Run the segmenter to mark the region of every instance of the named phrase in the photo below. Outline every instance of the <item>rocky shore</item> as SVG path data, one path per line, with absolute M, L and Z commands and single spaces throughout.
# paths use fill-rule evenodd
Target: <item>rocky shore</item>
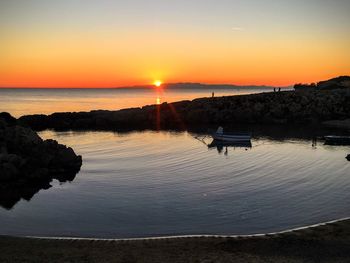
M 50 187 L 50 183 L 52 179 L 56 179 L 62 182 L 73 180 L 82 165 L 82 157 L 75 154 L 72 148 L 68 148 L 53 140 L 43 140 L 31 129 L 18 125 L 17 120 L 6 113 L 0 113 L 0 205 L 8 209 L 12 208 L 21 198 L 28 200 L 37 192 L 41 189 L 46 189 Z
M 338 76 L 340 77 L 333 78 L 325 81 L 321 81 L 317 83 L 305 84 L 295 84 L 294 89 L 298 91 L 305 90 L 328 90 L 341 89 L 350 88 L 350 76 Z
M 246 95 L 196 99 L 192 101 L 184 101 L 172 103 L 167 103 L 117 111 L 95 111 L 87 112 L 55 113 L 51 115 L 30 115 L 21 117 L 19 121 L 22 125 L 26 125 L 36 130 L 50 129 L 63 130 L 121 130 L 144 129 L 178 129 L 182 130 L 220 125 L 227 126 L 234 124 L 262 124 L 303 125 L 308 124 L 321 125 L 325 122 L 331 123 L 337 123 L 336 127 L 349 123 L 350 117 L 350 88 L 342 88 L 344 89 L 324 90 L 290 91 L 275 92 Z

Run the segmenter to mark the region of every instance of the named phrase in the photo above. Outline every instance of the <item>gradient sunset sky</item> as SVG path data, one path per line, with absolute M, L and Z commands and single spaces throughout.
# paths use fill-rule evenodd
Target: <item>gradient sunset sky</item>
M 43 0 L 0 0 L 0 87 L 110 87 L 147 84 L 159 79 L 165 82 L 189 82 L 280 85 L 290 85 L 296 82 L 312 82 L 350 73 L 350 0 L 344 0 L 175 0 L 61 0 L 57 1 Z

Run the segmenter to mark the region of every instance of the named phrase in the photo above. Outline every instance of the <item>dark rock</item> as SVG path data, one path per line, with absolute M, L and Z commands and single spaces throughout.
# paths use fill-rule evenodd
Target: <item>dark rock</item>
M 44 168 L 42 167 L 32 171 L 27 177 L 31 179 L 39 180 L 43 180 L 44 179 L 48 176 L 50 171 L 49 170 L 48 168 Z
M 37 192 L 41 189 L 47 189 L 54 178 L 61 182 L 72 181 L 79 171 L 82 164 L 82 158 L 74 153 L 73 149 L 60 144 L 56 141 L 52 140 L 43 141 L 33 130 L 18 125 L 9 114 L 2 113 L 0 129 L 0 205 L 6 208 L 10 208 L 18 201 L 22 198 L 28 200 Z
M 350 76 L 339 76 L 341 77 L 334 78 L 326 81 L 322 81 L 317 84 L 317 89 L 322 90 L 332 90 L 337 89 L 350 88 Z
M 17 121 L 17 119 L 13 117 L 8 113 L 7 112 L 3 112 L 1 113 L 0 114 L 0 120 L 6 123 L 8 125 L 6 126 L 11 126 L 16 125 Z
M 297 91 L 306 91 L 319 90 L 317 91 L 332 90 L 339 89 L 350 88 L 350 76 L 341 76 L 336 78 L 335 78 L 324 81 L 321 81 L 316 84 L 315 83 L 309 84 L 295 84 L 294 89 Z
M 323 122 L 324 125 L 326 126 L 338 128 L 345 129 L 343 128 L 348 129 L 350 130 L 350 119 L 346 119 L 344 120 L 332 120 Z
M 19 172 L 19 171 L 14 164 L 6 162 L 0 164 L 0 182 L 7 181 L 15 180 L 18 178 Z
M 348 154 L 346 158 L 349 162 L 350 160 L 350 154 Z

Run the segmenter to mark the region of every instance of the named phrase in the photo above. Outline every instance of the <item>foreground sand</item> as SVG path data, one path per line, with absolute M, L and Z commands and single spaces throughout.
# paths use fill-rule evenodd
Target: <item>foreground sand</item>
M 157 240 L 111 241 L 71 240 L 30 239 L 26 238 L 0 237 L 0 262 L 123 262 L 127 263 L 138 262 L 165 262 L 192 262 L 196 263 L 227 262 L 350 262 L 350 220 L 346 220 L 312 228 L 285 233 L 258 237 L 214 238 L 203 237 L 195 238 L 177 238 Z

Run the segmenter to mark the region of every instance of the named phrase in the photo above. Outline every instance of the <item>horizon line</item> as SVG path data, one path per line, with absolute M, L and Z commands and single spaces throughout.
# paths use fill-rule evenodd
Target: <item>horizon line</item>
M 155 88 L 155 84 L 139 84 L 141 85 L 119 86 L 104 86 L 106 87 L 96 86 L 87 87 L 71 86 L 64 87 L 56 86 L 48 86 L 50 87 L 40 86 L 0 86 L 0 89 L 125 89 L 136 88 L 134 89 L 141 88 Z M 165 87 L 171 85 L 196 85 L 209 86 L 207 87 L 214 86 L 223 86 L 242 87 L 242 88 L 246 87 L 250 87 L 283 88 L 289 88 L 294 86 L 294 84 L 290 85 L 268 85 L 264 84 L 260 85 L 255 84 L 243 85 L 223 83 L 212 83 L 190 82 L 174 82 L 172 83 L 163 83 L 161 87 Z

